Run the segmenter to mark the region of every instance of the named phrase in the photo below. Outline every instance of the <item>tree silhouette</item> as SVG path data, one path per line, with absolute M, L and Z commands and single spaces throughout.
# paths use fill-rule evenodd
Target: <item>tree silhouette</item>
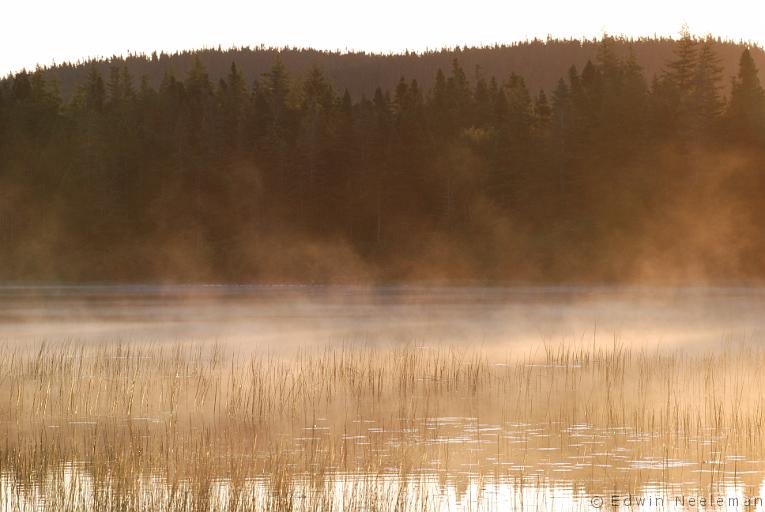
M 605 35 L 598 43 L 517 47 L 530 55 L 572 55 L 547 86 L 513 69 L 494 74 L 491 60 L 478 58 L 498 50 L 467 49 L 442 54 L 426 75 L 421 70 L 433 55 L 400 67 L 394 80 L 386 81 L 387 65 L 373 56 L 352 56 L 359 68 L 376 61 L 382 74 L 357 71 L 350 87 L 337 87 L 342 69 L 320 64 L 333 61 L 328 54 L 294 71 L 285 62 L 300 55 L 286 50 L 255 72 L 235 59 L 223 63 L 200 51 L 175 70 L 180 57 L 161 54 L 137 61 L 92 62 L 78 67 L 19 72 L 0 82 L 0 262 L 4 279 L 140 281 L 163 280 L 320 280 L 361 275 L 387 281 L 429 277 L 511 280 L 621 280 L 646 257 L 680 241 L 695 224 L 679 221 L 708 215 L 708 204 L 722 205 L 732 220 L 751 227 L 745 247 L 731 234 L 715 240 L 732 254 L 730 259 L 700 244 L 683 251 L 699 260 L 690 265 L 679 252 L 661 269 L 703 268 L 717 278 L 765 277 L 765 265 L 755 256 L 765 249 L 765 225 L 761 219 L 765 133 L 765 97 L 756 66 L 756 49 L 739 48 L 738 71 L 728 90 L 722 82 L 726 44 L 711 39 L 697 40 L 685 30 L 677 43 L 655 42 L 669 56 L 664 71 L 649 75 L 640 52 L 649 41 L 633 43 Z M 62 95 L 58 76 L 68 76 L 80 77 L 75 91 Z M 161 67 L 161 81 L 151 77 Z

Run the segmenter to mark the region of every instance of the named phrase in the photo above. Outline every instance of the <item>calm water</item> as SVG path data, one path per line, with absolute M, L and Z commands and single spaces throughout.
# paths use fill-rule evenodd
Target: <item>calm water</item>
M 0 287 L 0 341 L 49 341 L 71 340 L 94 342 L 135 341 L 215 341 L 237 343 L 244 348 L 260 350 L 328 343 L 377 343 L 396 342 L 478 344 L 513 349 L 533 348 L 541 343 L 582 342 L 612 343 L 615 339 L 628 346 L 680 346 L 692 349 L 717 346 L 720 342 L 759 340 L 765 331 L 765 289 L 754 288 L 687 288 L 683 289 L 590 287 L 512 288 L 446 288 L 400 287 L 381 288 L 302 286 L 97 286 L 89 287 Z
M 414 345 L 418 347 L 485 347 L 491 371 L 501 378 L 509 354 L 533 354 L 561 342 L 582 346 L 618 346 L 698 353 L 759 344 L 765 332 L 765 290 L 746 288 L 483 288 L 256 286 L 103 286 L 95 287 L 0 287 L 0 340 L 10 344 L 152 342 L 157 344 L 183 342 L 230 344 L 238 350 L 271 353 L 329 344 Z M 507 405 L 507 398 L 488 390 L 483 402 L 467 392 L 440 398 L 439 415 L 353 412 L 337 409 L 335 414 L 289 425 L 277 434 L 288 452 L 303 460 L 329 446 L 342 446 L 343 462 L 321 463 L 325 474 L 319 482 L 309 475 L 292 482 L 293 507 L 300 510 L 327 509 L 369 509 L 352 500 L 378 495 L 381 501 L 405 497 L 396 510 L 585 510 L 621 508 L 647 510 L 763 510 L 765 463 L 749 451 L 750 444 L 761 448 L 762 431 L 755 430 L 751 437 L 731 443 L 725 429 L 703 430 L 691 436 L 665 429 L 654 432 L 618 425 L 606 427 L 586 417 L 567 423 L 551 421 L 549 411 Z M 60 482 L 79 482 L 70 503 L 86 511 L 94 496 L 113 493 L 110 483 L 82 461 L 72 460 L 30 483 L 0 467 L 0 511 L 44 504 Z M 272 482 L 256 475 L 234 483 L 222 473 L 205 484 L 209 509 L 224 509 L 235 491 L 260 504 L 272 499 Z M 564 411 L 568 402 L 545 396 L 546 382 L 564 378 L 582 385 L 577 375 L 581 367 L 525 363 L 529 380 L 539 382 L 537 399 Z M 68 439 L 90 435 L 105 419 L 82 417 L 36 427 Z M 164 473 L 145 474 L 132 491 L 150 503 L 167 503 L 170 491 Z M 166 417 L 120 419 L 132 432 L 164 431 Z M 747 407 L 760 407 L 760 390 L 736 380 L 735 370 L 718 373 L 741 390 Z M 403 450 L 419 450 L 424 455 L 403 475 L 398 465 Z M 267 464 L 268 454 L 256 451 L 245 455 L 252 466 Z M 723 500 L 723 505 L 700 507 L 689 499 Z M 369 475 L 364 469 L 371 457 L 381 469 Z M 511 417 L 515 409 L 526 410 L 523 418 Z

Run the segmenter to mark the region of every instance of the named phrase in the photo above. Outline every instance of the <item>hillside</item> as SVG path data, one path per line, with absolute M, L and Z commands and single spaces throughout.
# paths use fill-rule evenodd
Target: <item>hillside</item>
M 507 282 L 751 282 L 765 278 L 765 219 L 762 215 L 765 180 L 765 93 L 760 82 L 763 51 L 686 35 L 678 41 L 648 41 L 632 44 L 610 37 L 594 43 L 556 42 L 405 56 L 339 55 L 313 52 L 215 51 L 76 66 L 17 73 L 0 84 L 0 281 L 361 282 L 460 281 Z
M 391 90 L 402 76 L 416 80 L 428 89 L 438 69 L 448 70 L 456 57 L 472 81 L 478 68 L 484 76 L 508 77 L 513 72 L 524 77 L 529 89 L 535 92 L 542 88 L 549 92 L 572 64 L 582 69 L 586 62 L 597 58 L 598 41 L 552 40 L 534 41 L 494 47 L 447 49 L 420 54 L 384 55 L 357 53 L 345 54 L 307 49 L 289 49 L 245 48 L 222 50 L 209 49 L 171 54 L 160 53 L 147 56 L 140 55 L 96 61 L 97 68 L 105 77 L 111 65 L 126 66 L 133 77 L 146 76 L 153 87 L 157 88 L 166 72 L 173 72 L 178 76 L 185 76 L 195 57 L 199 58 L 214 83 L 226 76 L 232 62 L 236 63 L 247 83 L 251 84 L 269 69 L 278 54 L 290 74 L 303 77 L 313 66 L 319 66 L 337 90 L 348 89 L 354 99 L 364 95 L 371 98 L 377 86 Z M 672 59 L 674 42 L 668 39 L 646 39 L 636 40 L 614 39 L 614 51 L 623 58 L 632 50 L 649 81 Z M 45 79 L 57 79 L 63 99 L 70 98 L 78 85 L 84 82 L 91 63 L 59 65 L 45 71 Z M 740 54 L 745 46 L 732 42 L 717 41 L 716 49 L 723 67 L 724 86 L 728 88 L 730 77 L 735 75 Z M 765 69 L 765 52 L 756 46 L 751 52 L 758 68 Z

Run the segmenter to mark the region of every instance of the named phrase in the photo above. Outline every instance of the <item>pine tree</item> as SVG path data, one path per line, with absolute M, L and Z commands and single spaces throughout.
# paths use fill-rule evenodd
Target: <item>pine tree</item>
M 668 69 L 666 73 L 667 78 L 677 90 L 681 98 L 689 95 L 693 84 L 697 68 L 697 64 L 698 52 L 696 39 L 690 34 L 688 26 L 684 25 L 681 30 L 680 35 L 675 48 L 675 59 L 666 65 Z
M 615 43 L 614 38 L 605 34 L 602 38 L 597 50 L 597 61 L 600 72 L 608 88 L 612 89 L 619 89 L 621 85 L 621 75 L 622 69 L 620 60 L 614 49 Z
M 221 140 L 220 145 L 227 148 L 229 152 L 238 150 L 243 145 L 245 118 L 248 110 L 247 99 L 247 88 L 244 78 L 234 62 L 232 62 L 229 72 L 225 80 L 221 79 L 218 88 L 217 94 L 220 107 L 220 117 L 221 121 L 220 136 Z
M 477 77 L 474 92 L 474 107 L 473 124 L 478 127 L 484 127 L 491 123 L 492 99 L 489 87 L 484 77 L 480 75 L 478 69 L 476 72 Z
M 29 74 L 26 70 L 22 70 L 13 77 L 11 88 L 12 99 L 17 102 L 23 101 L 31 96 L 31 84 Z
M 497 91 L 494 96 L 493 107 L 493 126 L 499 128 L 504 127 L 507 125 L 509 113 L 509 107 L 507 97 L 504 88 L 497 88 Z
M 534 113 L 538 126 L 542 129 L 546 129 L 550 121 L 552 112 L 544 90 L 540 89 L 534 103 Z
M 109 70 L 109 79 L 106 86 L 107 101 L 111 104 L 117 104 L 122 101 L 123 98 L 121 82 L 120 68 L 116 65 L 112 65 Z
M 332 132 L 334 128 L 332 124 L 335 103 L 335 96 L 331 86 L 326 80 L 320 68 L 313 66 L 302 85 L 302 96 L 300 114 L 301 121 L 297 144 L 297 148 L 306 168 L 305 176 L 298 177 L 298 186 L 301 190 L 299 194 L 301 208 L 311 200 L 307 196 L 313 191 L 319 205 L 326 205 L 329 201 L 329 171 L 327 163 L 329 150 L 332 140 Z M 323 206 L 314 216 L 317 221 L 324 216 L 327 207 Z
M 99 112 L 103 110 L 106 98 L 106 91 L 104 82 L 95 64 L 91 66 L 85 83 L 80 90 L 80 96 L 83 108 L 87 111 Z
M 620 128 L 619 132 L 623 148 L 639 146 L 644 142 L 647 127 L 648 89 L 642 68 L 638 63 L 634 54 L 631 49 L 628 56 L 622 67 L 622 85 L 617 104 Z
M 387 200 L 390 169 L 390 144 L 392 125 L 390 100 L 387 94 L 384 94 L 381 88 L 377 86 L 372 102 L 375 120 L 375 130 L 373 134 L 373 160 L 376 164 L 375 197 L 375 241 L 378 247 L 385 243 L 384 228 L 384 215 L 388 208 Z
M 466 122 L 470 122 L 470 113 L 472 109 L 472 93 L 471 88 L 464 71 L 460 65 L 458 60 L 454 59 L 452 63 L 452 71 L 446 83 L 446 94 L 449 107 L 449 125 L 452 133 L 458 133 L 464 126 Z
M 557 164 L 555 168 L 558 199 L 558 204 L 562 202 L 566 191 L 567 173 L 571 166 L 569 164 L 570 156 L 571 132 L 575 127 L 572 112 L 571 91 L 565 80 L 561 78 L 553 92 L 552 107 L 552 129 L 556 143 L 554 147 Z M 569 76 L 576 76 L 575 70 Z
M 708 134 L 714 127 L 723 109 L 723 102 L 720 95 L 722 72 L 722 68 L 719 57 L 714 52 L 712 38 L 707 38 L 701 45 L 698 54 L 697 65 L 692 88 L 692 95 L 690 108 L 696 129 L 703 134 Z
M 765 93 L 759 79 L 757 69 L 749 49 L 745 49 L 740 58 L 738 76 L 733 80 L 732 91 L 726 114 L 726 122 L 733 140 L 742 143 L 765 143 Z
M 263 81 L 258 90 L 263 96 L 263 105 L 267 110 L 266 114 L 269 125 L 269 130 L 279 141 L 286 142 L 291 134 L 292 121 L 291 110 L 287 100 L 290 90 L 290 78 L 285 67 L 280 58 L 277 57 L 269 71 L 263 75 Z
M 670 109 L 665 115 L 666 118 L 671 121 L 671 132 L 675 133 L 683 141 L 688 140 L 695 124 L 693 108 L 694 84 L 698 68 L 698 44 L 696 40 L 690 33 L 688 28 L 685 24 L 680 33 L 680 39 L 676 42 L 675 51 L 675 59 L 667 64 L 667 70 L 663 78 L 663 83 L 660 91 L 668 97 L 662 103 Z
M 123 65 L 121 69 L 121 81 L 123 89 L 122 90 L 123 98 L 127 100 L 132 100 L 135 96 L 135 91 L 132 77 L 126 65 Z
M 211 95 L 212 93 L 212 86 L 206 69 L 198 55 L 195 54 L 192 61 L 192 65 L 188 72 L 185 85 L 188 95 L 192 98 L 199 98 Z
M 431 95 L 428 107 L 431 126 L 431 130 L 440 138 L 446 138 L 450 136 L 451 132 L 449 106 L 449 100 L 447 96 L 447 82 L 443 71 L 439 68 L 436 73 L 434 84 L 431 91 Z
M 524 79 L 515 73 L 511 73 L 506 86 L 508 96 L 509 116 L 511 127 L 511 137 L 522 144 L 527 140 L 531 129 L 533 116 L 533 110 L 531 97 L 525 84 Z

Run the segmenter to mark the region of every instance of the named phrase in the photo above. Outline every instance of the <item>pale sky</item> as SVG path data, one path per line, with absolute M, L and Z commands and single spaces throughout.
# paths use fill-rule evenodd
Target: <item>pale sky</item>
M 433 1 L 393 0 L 372 2 L 357 0 L 272 1 L 186 0 L 135 0 L 128 2 L 104 0 L 18 0 L 5 2 L 0 9 L 0 74 L 52 63 L 134 52 L 171 51 L 204 47 L 257 46 L 309 46 L 313 48 L 383 52 L 434 49 L 446 46 L 506 43 L 550 35 L 558 37 L 599 37 L 604 31 L 614 35 L 676 35 L 683 23 L 687 23 L 693 33 L 700 35 L 711 33 L 736 40 L 751 41 L 765 47 L 765 0 L 730 0 L 714 2 L 703 0 L 599 0 L 503 1 L 493 0 Z

